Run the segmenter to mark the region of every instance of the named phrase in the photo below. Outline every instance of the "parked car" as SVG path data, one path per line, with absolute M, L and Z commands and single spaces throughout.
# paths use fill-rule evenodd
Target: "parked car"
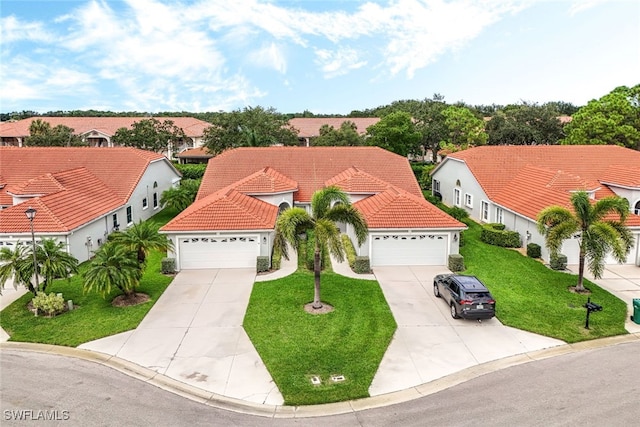
M 436 297 L 445 299 L 450 308 L 451 316 L 456 319 L 460 318 L 481 320 L 484 319 L 489 319 L 495 316 L 495 308 L 496 302 L 487 288 L 477 277 L 471 276 L 448 274 L 441 274 L 434 277 L 434 293 Z

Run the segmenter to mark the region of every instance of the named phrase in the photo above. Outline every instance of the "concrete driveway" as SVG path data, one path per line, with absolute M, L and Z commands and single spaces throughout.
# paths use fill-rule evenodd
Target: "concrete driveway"
M 401 390 L 420 385 L 479 364 L 511 356 L 564 344 L 562 341 L 504 326 L 495 318 L 481 322 L 451 318 L 448 305 L 433 295 L 433 279 L 436 274 L 451 272 L 445 267 L 417 266 L 375 267 L 374 272 L 398 324 L 398 328 L 369 389 L 370 394 L 374 396 Z
M 262 404 L 283 405 L 283 398 L 242 326 L 253 284 L 256 276 L 254 269 L 210 269 L 181 271 L 135 330 L 83 344 L 79 348 L 95 351 L 119 357 L 204 390 L 229 397 Z

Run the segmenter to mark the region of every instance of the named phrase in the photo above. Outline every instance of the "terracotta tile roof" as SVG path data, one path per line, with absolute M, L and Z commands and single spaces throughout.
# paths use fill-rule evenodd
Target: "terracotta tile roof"
M 106 214 L 122 205 L 122 200 L 117 195 L 86 168 L 79 168 L 50 174 L 50 178 L 59 184 L 60 189 L 43 196 L 34 198 L 21 204 L 9 207 L 0 211 L 0 232 L 10 232 L 15 233 L 30 232 L 30 224 L 25 215 L 25 210 L 30 206 L 36 209 L 37 213 L 34 220 L 34 230 L 40 233 L 69 232 L 90 220 Z
M 382 192 L 357 202 L 353 206 L 362 212 L 370 229 L 403 228 L 467 228 L 464 224 L 456 220 L 422 198 L 410 194 L 392 186 Z
M 326 181 L 352 167 L 357 169 L 417 196 L 422 198 L 422 193 L 406 158 L 377 147 L 245 147 L 226 151 L 210 160 L 198 194 L 199 200 L 250 175 L 261 168 L 271 167 L 298 183 L 298 191 L 294 193 L 294 202 L 310 202 L 313 193 L 324 186 Z
M 12 195 L 44 195 L 53 193 L 64 190 L 64 188 L 60 183 L 51 173 L 47 173 L 16 186 L 6 188 L 6 191 Z
M 200 231 L 223 230 L 261 230 L 274 228 L 278 211 L 278 207 L 239 192 L 232 188 L 228 187 L 197 201 L 160 229 L 164 231 Z
M 12 197 L 6 193 L 8 189 L 24 185 L 27 181 L 42 176 L 80 167 L 85 167 L 103 183 L 117 194 L 123 202 L 128 200 L 149 163 L 156 161 L 167 161 L 165 157 L 161 154 L 126 147 L 104 148 L 78 147 L 0 147 L 0 169 L 6 181 L 6 186 L 0 190 L 0 205 L 12 205 Z
M 48 123 L 53 127 L 60 125 L 64 125 L 73 129 L 76 134 L 83 134 L 93 131 L 97 131 L 110 136 L 114 135 L 117 130 L 123 127 L 131 129 L 133 123 L 149 118 L 147 117 L 31 117 L 24 120 L 3 122 L 0 123 L 0 137 L 24 137 L 30 135 L 29 128 L 33 120 L 39 119 Z M 153 117 L 162 123 L 166 120 L 170 120 L 184 131 L 186 135 L 193 138 L 202 136 L 206 128 L 210 126 L 210 123 L 190 117 Z
M 380 121 L 380 118 L 352 118 L 346 117 L 334 118 L 294 118 L 289 120 L 289 124 L 298 130 L 298 137 L 314 137 L 320 135 L 320 128 L 324 125 L 329 125 L 338 130 L 344 122 L 348 121 L 353 122 L 356 126 L 357 130 L 360 135 L 364 135 L 368 127 Z
M 191 149 L 185 150 L 181 152 L 176 155 L 177 158 L 211 158 L 214 156 L 204 147 L 199 147 Z
M 640 189 L 640 167 L 627 167 L 619 165 L 610 165 L 603 173 L 600 178 L 600 182 L 608 184 L 616 184 L 625 187 Z
M 580 181 L 592 186 L 604 176 L 610 176 L 609 167 L 613 165 L 635 171 L 636 175 L 640 175 L 640 151 L 632 150 L 617 146 L 597 145 L 562 145 L 556 146 L 540 145 L 538 146 L 486 146 L 474 148 L 450 154 L 443 163 L 455 160 L 464 161 L 489 198 L 493 199 L 500 192 L 513 180 L 524 167 L 529 166 L 540 167 L 555 171 L 560 171 L 568 175 L 580 177 Z
M 333 177 L 325 182 L 325 186 L 336 186 L 343 190 L 344 192 L 354 194 L 372 194 L 381 192 L 388 188 L 390 184 L 387 183 L 355 167 L 350 167 L 350 168 Z
M 296 191 L 298 187 L 298 183 L 270 167 L 266 167 L 233 184 L 233 188 L 242 193 L 255 195 L 260 194 L 270 194 L 291 191 Z

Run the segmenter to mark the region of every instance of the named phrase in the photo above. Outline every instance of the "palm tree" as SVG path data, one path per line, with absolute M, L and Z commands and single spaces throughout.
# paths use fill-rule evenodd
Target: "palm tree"
M 285 210 L 280 214 L 276 224 L 276 236 L 274 243 L 281 251 L 283 256 L 288 259 L 287 244 L 291 245 L 296 251 L 299 246 L 300 234 L 312 229 L 315 237 L 314 254 L 314 298 L 312 308 L 317 309 L 323 308 L 320 298 L 320 271 L 321 249 L 326 247 L 338 261 L 344 261 L 344 251 L 337 222 L 352 224 L 359 246 L 365 241 L 368 233 L 368 228 L 363 216 L 350 203 L 347 195 L 337 187 L 331 186 L 317 191 L 313 194 L 311 202 L 311 215 L 303 208 L 296 207 Z
M 544 209 L 539 213 L 537 220 L 538 231 L 545 236 L 546 245 L 552 255 L 557 255 L 562 245 L 563 241 L 576 234 L 580 234 L 579 247 L 579 260 L 578 283 L 575 290 L 582 293 L 585 289 L 583 283 L 585 260 L 587 260 L 589 269 L 595 278 L 600 278 L 604 269 L 605 256 L 611 251 L 616 260 L 623 263 L 633 244 L 633 236 L 629 230 L 624 224 L 629 212 L 629 206 L 627 200 L 616 196 L 603 198 L 593 203 L 586 192 L 582 191 L 571 194 L 571 200 L 573 211 L 560 206 L 551 206 Z M 610 219 L 615 215 L 620 219 Z
M 152 250 L 166 251 L 172 247 L 172 242 L 164 235 L 158 233 L 159 227 L 148 221 L 142 221 L 122 232 L 115 232 L 110 236 L 110 240 L 119 244 L 136 253 L 138 262 L 141 268 L 145 264 L 146 258 Z
M 43 239 L 41 245 L 38 245 L 36 251 L 36 257 L 38 260 L 38 269 L 40 274 L 44 279 L 40 289 L 44 292 L 49 284 L 56 278 L 68 278 L 73 274 L 78 273 L 78 260 L 65 250 L 65 245 L 61 242 L 56 243 L 54 239 Z
M 0 294 L 5 285 L 8 280 L 12 280 L 15 290 L 19 284 L 23 284 L 35 295 L 37 291 L 31 282 L 33 275 L 33 259 L 30 251 L 27 245 L 18 244 L 13 250 L 7 247 L 0 248 Z
M 181 211 L 185 209 L 194 202 L 200 185 L 201 180 L 187 179 L 186 180 L 182 180 L 179 186 L 170 188 L 163 192 L 160 199 L 160 203 L 162 206 Z
M 136 290 L 142 277 L 142 270 L 134 253 L 126 247 L 113 242 L 107 242 L 96 251 L 95 255 L 86 271 L 83 273 L 84 281 L 84 290 L 89 291 L 94 290 L 101 293 L 104 296 L 111 292 L 112 287 L 118 288 L 128 297 L 135 295 Z

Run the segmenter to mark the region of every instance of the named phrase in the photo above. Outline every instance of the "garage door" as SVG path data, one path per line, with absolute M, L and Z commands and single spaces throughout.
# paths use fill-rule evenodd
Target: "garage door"
M 448 236 L 445 234 L 418 234 L 414 235 L 391 234 L 387 235 L 374 235 L 371 240 L 372 244 L 371 266 L 397 265 L 446 265 L 448 242 Z
M 222 268 L 233 268 L 256 267 L 256 258 L 259 254 L 260 249 L 258 236 L 218 236 L 216 237 L 199 237 L 179 238 L 180 269 Z

